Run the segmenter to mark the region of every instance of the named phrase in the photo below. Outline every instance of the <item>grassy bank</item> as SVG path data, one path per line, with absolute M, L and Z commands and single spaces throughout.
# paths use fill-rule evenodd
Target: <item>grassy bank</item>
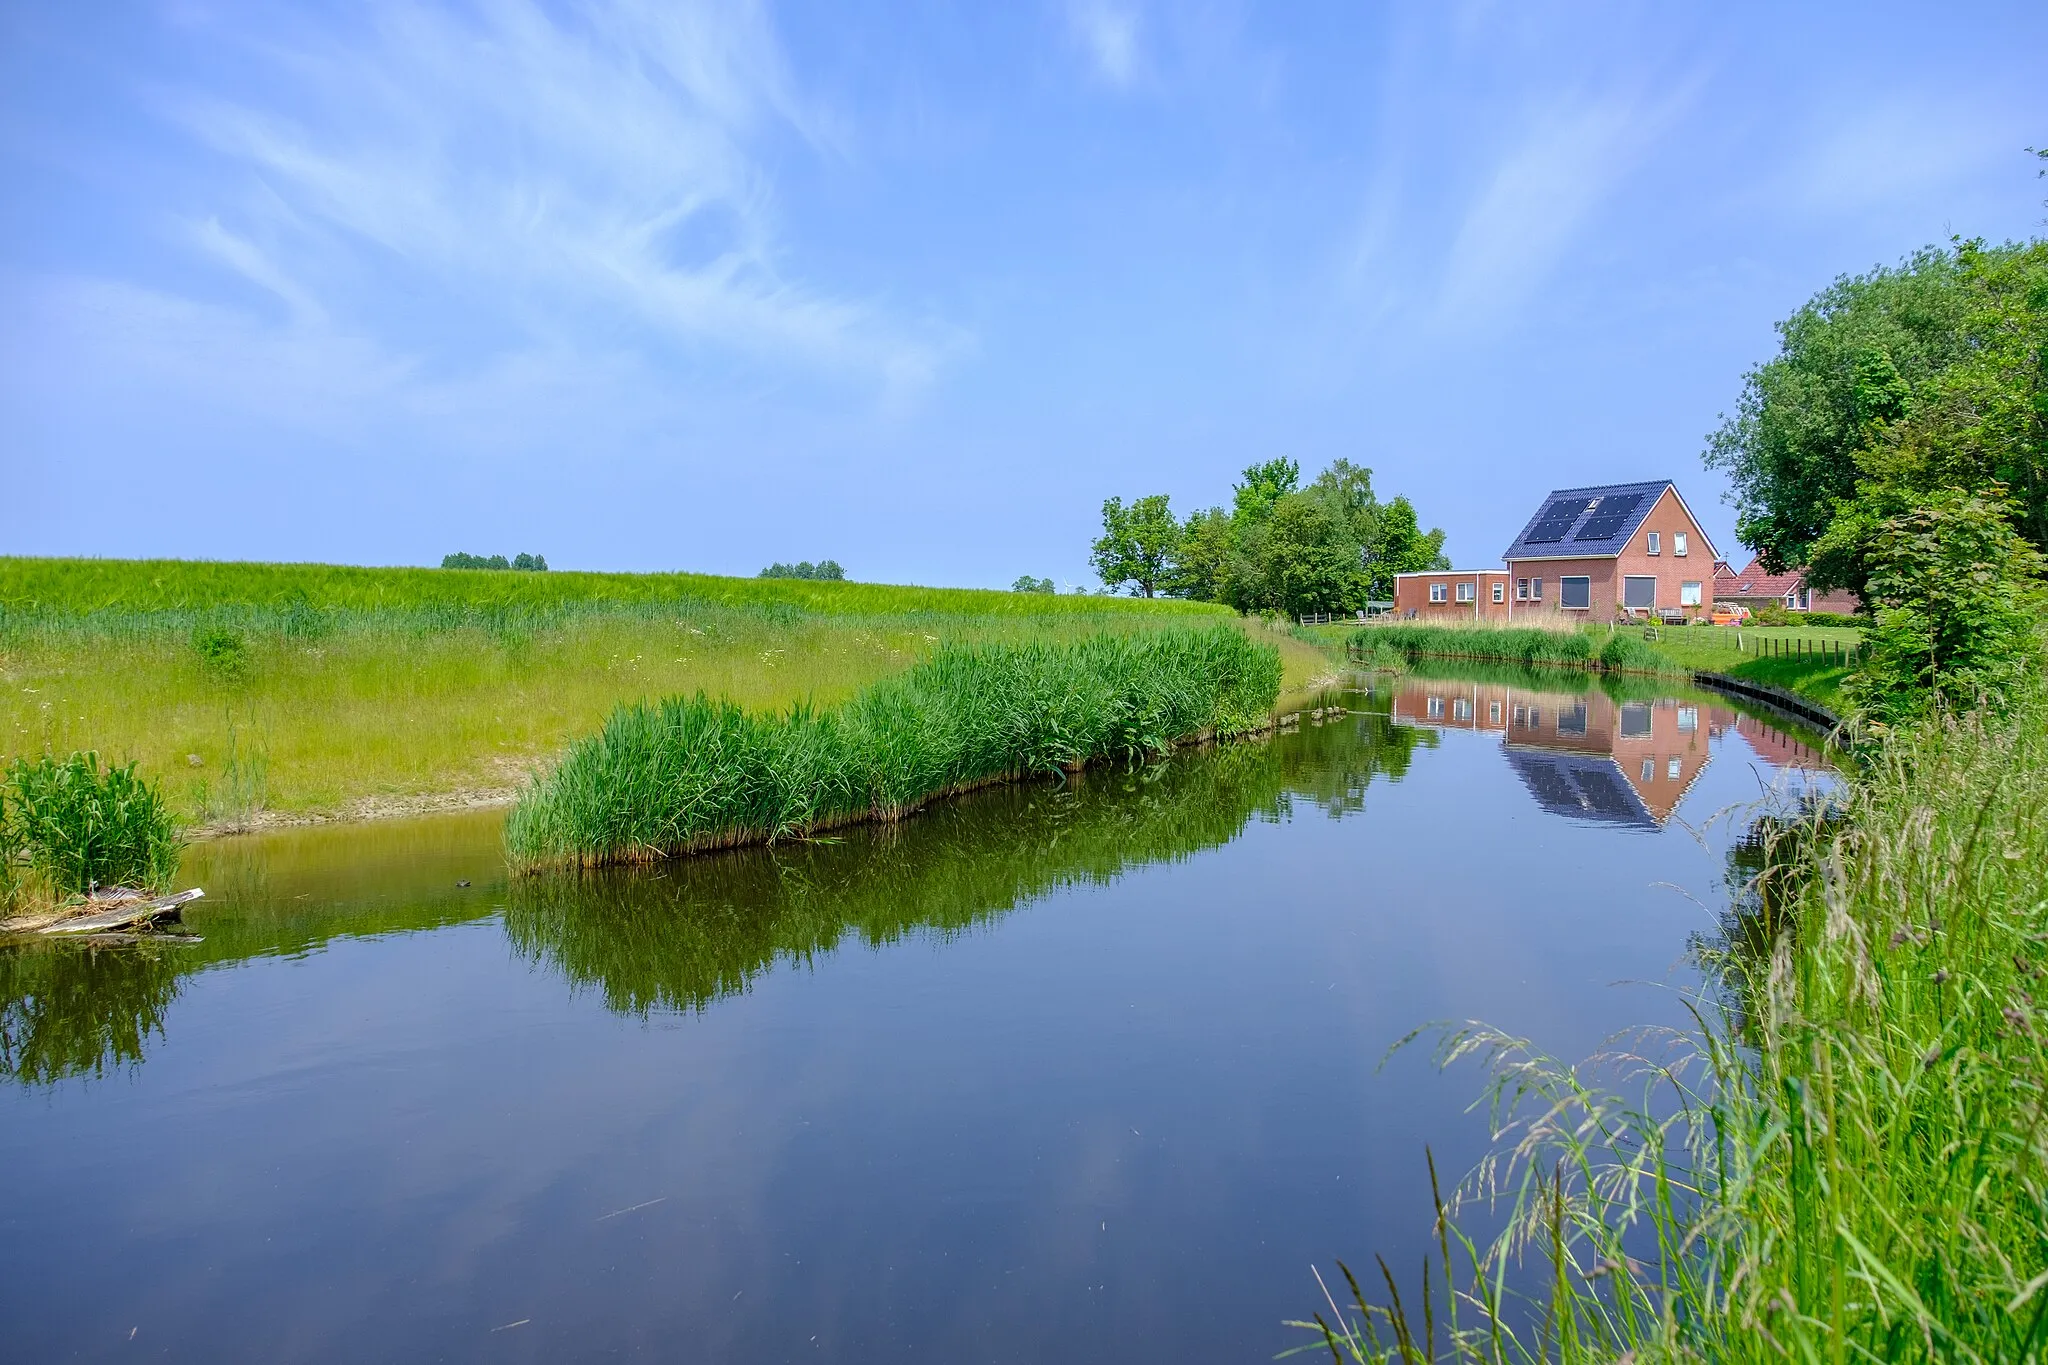
M 1424 657 L 1484 660 L 1526 667 L 1565 666 L 1597 671 L 1646 674 L 1677 674 L 1682 668 L 1650 647 L 1637 634 L 1593 634 L 1569 625 L 1561 628 L 1478 624 L 1457 627 L 1429 624 L 1391 623 L 1359 627 L 1347 637 L 1353 649 L 1368 656 L 1391 651 L 1410 658 Z
M 1207 629 L 1095 636 L 1064 644 L 952 646 L 901 675 L 866 687 L 840 707 L 797 706 L 761 714 L 705 695 L 623 706 L 524 793 L 507 824 L 507 848 L 519 864 L 613 864 L 765 841 L 859 820 L 897 818 L 939 795 L 1009 778 L 1071 770 L 1102 759 L 1135 759 L 1161 753 L 1183 739 L 1248 730 L 1266 722 L 1281 687 L 1279 651 L 1224 623 Z
M 1476 1025 L 1448 1038 L 1445 1059 L 1479 1052 L 1494 1064 L 1503 1145 L 1460 1195 L 1506 1204 L 1513 1223 L 1499 1243 L 1475 1246 L 1457 1236 L 1456 1200 L 1447 1200 L 1439 1260 L 1428 1271 L 1440 1319 L 1426 1327 L 1412 1286 L 1405 1303 L 1345 1288 L 1325 1306 L 1336 1347 L 1355 1360 L 1744 1361 L 2031 1361 L 2048 1351 L 2048 1033 L 2039 997 L 2048 960 L 2048 701 L 2038 683 L 2007 720 L 1941 715 L 1872 749 L 1836 807 L 1773 823 L 1730 867 L 1736 907 L 1702 956 L 1717 989 L 1701 1006 L 1702 1030 L 1590 1066 L 1567 1067 Z M 1504 1298 L 1506 1268 L 1526 1256 L 1547 1267 L 1533 1304 Z
M 0 558 L 0 758 L 93 749 L 157 779 L 184 820 L 219 826 L 278 816 L 377 814 L 431 803 L 508 798 L 528 769 L 594 728 L 620 702 L 703 691 L 760 710 L 805 701 L 829 706 L 953 643 L 1036 643 L 1234 618 L 1223 608 L 1173 602 L 693 575 L 630 575 Z M 1293 688 L 1328 666 L 1313 648 L 1275 634 Z

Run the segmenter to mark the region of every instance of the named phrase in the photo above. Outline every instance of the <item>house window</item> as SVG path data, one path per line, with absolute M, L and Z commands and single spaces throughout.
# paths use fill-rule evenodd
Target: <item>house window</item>
M 1447 601 L 1447 586 L 1442 583 L 1432 583 L 1429 590 L 1429 599 L 1433 604 Z
M 1673 554 L 1678 557 L 1686 557 L 1688 553 L 1688 534 L 1683 532 L 1673 534 Z
M 1625 739 L 1650 737 L 1652 732 L 1652 709 L 1647 702 L 1624 703 L 1620 709 L 1620 736 Z
M 1468 722 L 1473 718 L 1473 708 L 1471 700 L 1467 698 L 1458 698 L 1453 700 L 1452 715 L 1454 720 Z
M 1456 593 L 1457 601 L 1461 603 L 1468 603 L 1475 600 L 1475 584 L 1467 582 L 1462 582 L 1456 585 Z
M 1698 711 L 1696 707 L 1688 706 L 1682 706 L 1677 709 L 1677 728 L 1681 733 L 1696 732 Z
M 1491 594 L 1491 599 L 1494 604 L 1502 604 L 1505 600 L 1505 582 L 1497 582 L 1492 585 Z
M 1646 784 L 1655 781 L 1655 759 L 1646 757 L 1642 761 L 1640 773 L 1641 781 Z
M 1666 771 L 1667 778 L 1674 781 L 1679 779 L 1681 772 L 1681 759 L 1674 757 L 1668 760 Z
M 1539 577 L 1531 579 L 1531 600 L 1538 601 L 1543 600 L 1543 579 Z
M 1516 592 L 1517 600 L 1525 601 L 1529 600 L 1530 595 L 1528 578 L 1516 579 Z
M 1624 605 L 1633 609 L 1649 609 L 1655 606 L 1657 579 L 1652 576 L 1625 576 L 1623 581 L 1624 591 Z
M 1650 531 L 1647 535 L 1647 554 L 1654 556 L 1660 554 L 1660 533 L 1656 531 Z
M 1686 581 L 1681 583 L 1680 603 L 1681 607 L 1695 607 L 1701 605 L 1702 599 L 1702 581 Z
M 1560 606 L 1569 609 L 1588 609 L 1590 605 L 1590 576 L 1565 576 L 1560 578 Z
M 1489 724 L 1498 725 L 1502 722 L 1503 704 L 1498 700 L 1489 702 Z
M 1556 733 L 1561 736 L 1585 737 L 1587 722 L 1587 707 L 1582 703 L 1570 707 L 1561 707 L 1556 714 L 1555 725 Z
M 1431 696 L 1427 698 L 1426 707 L 1426 714 L 1429 719 L 1442 719 L 1444 712 L 1444 706 L 1442 697 Z

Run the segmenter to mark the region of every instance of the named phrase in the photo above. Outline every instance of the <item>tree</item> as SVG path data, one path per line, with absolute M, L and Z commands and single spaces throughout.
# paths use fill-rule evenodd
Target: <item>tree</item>
M 1139 497 L 1126 509 L 1120 498 L 1112 497 L 1102 504 L 1103 534 L 1094 544 L 1090 560 L 1104 584 L 1113 589 L 1129 583 L 1133 594 L 1151 598 L 1172 573 L 1182 531 L 1170 508 L 1168 495 Z
M 1041 579 L 1027 573 L 1021 576 L 1013 582 L 1011 590 L 1020 593 L 1053 594 L 1057 591 L 1054 581 L 1050 577 Z
M 1221 601 L 1233 550 L 1233 526 L 1230 512 L 1220 506 L 1190 514 L 1182 529 L 1173 573 L 1167 590 L 1171 595 L 1206 601 Z
M 1307 493 L 1293 493 L 1276 502 L 1262 532 L 1259 579 L 1265 600 L 1255 605 L 1275 607 L 1292 615 L 1314 612 L 1342 612 L 1351 610 L 1365 601 L 1365 577 L 1360 563 L 1359 546 L 1338 511 L 1326 500 Z
M 844 581 L 844 569 L 835 561 L 828 559 L 814 564 L 809 561 L 803 561 L 793 565 L 777 562 L 760 571 L 759 577 L 827 581 Z
M 1283 458 L 1277 458 L 1257 465 L 1249 466 L 1243 471 L 1240 482 L 1233 487 L 1234 503 L 1234 519 L 1246 523 L 1255 523 L 1263 519 L 1280 499 L 1297 490 L 1299 478 L 1299 466 L 1297 462 Z
M 1428 533 L 1421 532 L 1415 508 L 1405 496 L 1398 496 L 1378 510 L 1375 539 L 1364 547 L 1367 583 L 1372 597 L 1383 601 L 1392 599 L 1395 574 L 1448 569 L 1452 566 L 1441 550 L 1447 535 L 1441 528 L 1432 528 Z

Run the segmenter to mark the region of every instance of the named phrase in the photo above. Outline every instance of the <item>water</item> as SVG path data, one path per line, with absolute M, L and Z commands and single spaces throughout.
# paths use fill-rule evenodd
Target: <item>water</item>
M 1430 1218 L 1424 1147 L 1454 1176 L 1484 1148 L 1475 1071 L 1434 1072 L 1424 1049 L 1381 1060 L 1392 1041 L 1429 1020 L 1481 1018 L 1575 1058 L 1631 1023 L 1679 1023 L 1688 939 L 1714 930 L 1736 822 L 1724 815 L 1815 760 L 1801 739 L 1697 694 L 1623 702 L 1546 677 L 1409 680 L 1341 698 L 1353 714 L 1149 769 L 993 792 L 833 843 L 702 859 L 652 871 L 507 882 L 492 813 L 229 841 L 195 849 L 185 875 L 210 893 L 188 922 L 204 943 L 149 950 L 0 952 L 6 1080 L 0 1080 L 0 1353 L 9 1359 L 970 1361 L 1263 1360 L 1301 1339 L 1280 1324 L 1319 1307 L 1310 1263 L 1420 1265 Z

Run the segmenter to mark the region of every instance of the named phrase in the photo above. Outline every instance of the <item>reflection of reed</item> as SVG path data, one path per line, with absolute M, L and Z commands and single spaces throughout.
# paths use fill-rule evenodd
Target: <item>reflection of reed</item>
M 26 1085 L 48 1084 L 74 1075 L 103 1075 L 108 1067 L 141 1062 L 145 1040 L 152 1034 L 162 1035 L 164 1015 L 178 991 L 183 947 L 140 944 L 108 951 L 67 944 L 29 944 L 0 949 L 0 1070 Z
M 1230 841 L 1252 817 L 1281 818 L 1301 799 L 1335 815 L 1359 809 L 1374 777 L 1404 775 L 1414 746 L 1433 744 L 1433 734 L 1387 725 L 1380 716 L 1357 716 L 1268 742 L 1242 743 L 1133 770 L 1096 772 L 1079 782 L 991 791 L 936 809 L 915 823 L 854 833 L 844 841 L 781 845 L 661 866 L 547 874 L 514 882 L 505 922 L 509 936 L 531 959 L 551 963 L 574 984 L 598 987 L 609 1007 L 624 1012 L 702 1007 L 747 985 L 777 960 L 807 961 L 853 937 L 874 947 L 920 932 L 952 935 L 1065 886 L 1106 883 L 1136 865 L 1177 860 Z

